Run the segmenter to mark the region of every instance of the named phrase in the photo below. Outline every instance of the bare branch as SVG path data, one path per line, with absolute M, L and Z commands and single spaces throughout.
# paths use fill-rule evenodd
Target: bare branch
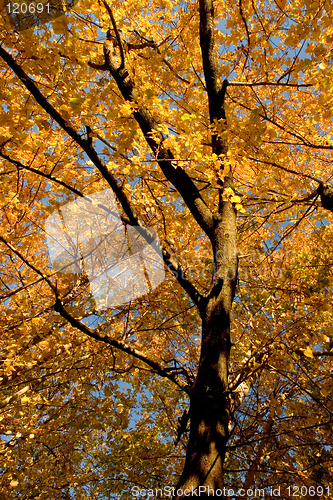
M 282 86 L 299 88 L 300 87 L 312 87 L 315 85 L 313 84 L 292 84 L 288 83 L 261 81 L 263 82 L 242 82 L 234 81 L 232 82 L 228 82 L 228 86 L 244 86 L 248 87 L 261 86 Z

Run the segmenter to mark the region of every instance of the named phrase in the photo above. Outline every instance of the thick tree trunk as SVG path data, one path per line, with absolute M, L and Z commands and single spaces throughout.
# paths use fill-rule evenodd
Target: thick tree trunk
M 190 490 L 192 494 L 200 489 L 201 497 L 206 490 L 211 494 L 217 489 L 223 489 L 223 466 L 226 443 L 228 438 L 229 404 L 226 391 L 225 378 L 225 372 L 227 368 L 229 329 L 228 318 L 224 318 L 225 325 L 221 325 L 219 315 L 214 315 L 203 327 L 203 337 L 200 367 L 195 385 L 192 390 L 190 406 L 190 416 L 191 420 L 190 433 L 187 449 L 186 461 L 183 473 L 177 486 L 177 490 Z M 179 497 L 184 496 L 179 492 Z M 207 309 L 211 308 L 211 303 Z
M 231 169 L 224 179 L 220 179 L 219 202 L 218 212 L 214 214 L 214 229 L 210 235 L 214 255 L 215 273 L 213 285 L 208 295 L 200 306 L 202 322 L 202 340 L 200 361 L 197 377 L 191 392 L 190 407 L 190 432 L 184 470 L 178 483 L 175 498 L 201 496 L 218 496 L 223 499 L 223 466 L 228 435 L 228 426 L 230 418 L 230 400 L 228 394 L 228 372 L 230 349 L 230 314 L 237 278 L 236 212 L 231 202 L 224 199 L 223 194 L 226 188 L 234 189 Z M 219 121 L 226 127 L 224 101 L 228 81 L 221 83 L 218 77 L 218 62 L 214 39 L 214 11 L 213 0 L 199 0 L 200 26 L 200 42 L 209 106 L 209 110 L 211 125 Z M 212 137 L 212 148 L 222 167 L 228 144 L 213 130 Z
M 223 499 L 223 465 L 228 437 L 228 426 L 230 418 L 230 401 L 228 395 L 228 369 L 230 350 L 230 313 L 235 291 L 237 276 L 236 221 L 236 212 L 230 202 L 223 202 L 221 214 L 216 223 L 216 229 L 214 235 L 214 241 L 216 273 L 213 286 L 201 309 L 202 323 L 202 341 L 200 361 L 197 377 L 191 391 L 190 410 L 191 424 L 185 466 L 177 487 L 178 492 L 175 498 L 197 496 L 199 492 L 201 497 L 211 496 L 219 490 L 218 495 Z M 228 178 L 225 183 L 231 182 Z

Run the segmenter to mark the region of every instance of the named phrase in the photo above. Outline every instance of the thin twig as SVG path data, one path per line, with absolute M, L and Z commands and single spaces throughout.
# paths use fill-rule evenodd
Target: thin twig
M 1 241 L 14 253 L 29 267 L 42 278 L 45 280 L 56 295 L 57 297 L 57 291 L 56 287 L 50 280 L 47 276 L 38 269 L 22 255 L 20 251 L 18 250 L 2 236 L 0 236 L 0 241 Z
M 296 87 L 294 88 L 303 87 L 312 87 L 315 85 L 313 84 L 293 84 L 282 82 L 270 82 L 266 81 L 260 82 L 242 82 L 234 81 L 232 82 L 228 82 L 228 86 L 246 86 L 250 87 L 257 86 L 279 86 Z
M 250 160 L 265 164 L 270 165 L 290 173 L 300 176 L 304 178 L 307 178 L 316 182 L 321 185 L 322 181 L 308 174 L 301 173 L 291 169 L 275 163 L 276 162 L 271 162 L 263 160 L 257 159 L 259 158 L 248 157 Z

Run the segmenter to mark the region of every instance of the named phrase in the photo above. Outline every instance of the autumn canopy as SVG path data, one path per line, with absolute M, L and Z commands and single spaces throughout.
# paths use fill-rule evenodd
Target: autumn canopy
M 186 497 L 252 498 L 257 487 L 262 498 L 271 498 L 274 487 L 280 498 L 331 498 L 333 402 L 332 398 L 333 314 L 332 294 L 333 234 L 333 130 L 333 6 L 330 0 L 82 0 L 59 7 L 50 1 L 51 13 L 35 14 L 26 22 L 23 13 L 9 16 L 13 5 L 6 0 L 1 9 L 0 58 L 0 297 L 0 497 L 9 500 L 84 500 L 129 499 L 142 496 Z M 143 246 L 153 247 L 141 268 L 141 279 L 124 263 L 129 281 L 138 291 L 130 296 L 120 280 L 110 291 L 92 280 L 92 260 L 113 259 L 122 239 L 129 241 L 124 251 L 128 262 L 143 262 Z M 97 208 L 108 203 L 113 239 L 97 217 L 84 247 L 80 232 L 75 263 L 68 261 L 68 242 L 79 208 L 98 198 Z M 58 234 L 65 251 L 57 265 L 50 242 Z

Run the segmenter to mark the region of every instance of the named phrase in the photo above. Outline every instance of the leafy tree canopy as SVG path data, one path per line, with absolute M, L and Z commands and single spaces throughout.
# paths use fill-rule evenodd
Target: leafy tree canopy
M 236 493 L 219 497 L 236 498 L 238 489 L 281 487 L 280 498 L 290 498 L 294 488 L 306 488 L 306 497 L 329 498 L 333 415 L 331 362 L 333 350 L 332 296 L 332 192 L 333 8 L 330 0 L 111 0 L 85 0 L 70 6 L 63 16 L 35 19 L 30 28 L 22 29 L 22 16 L 10 24 L 8 2 L 2 7 L 0 57 L 0 156 L 1 252 L 0 497 L 8 499 L 129 499 L 140 489 L 177 487 L 179 499 L 187 488 L 194 497 L 199 487 L 230 488 Z M 60 214 L 64 205 L 107 189 L 114 193 L 122 224 L 139 228 L 148 245 L 151 239 L 150 227 L 158 234 L 165 267 L 165 279 L 143 296 L 106 309 L 97 307 L 86 271 L 54 269 L 47 243 L 47 221 L 51 214 Z

